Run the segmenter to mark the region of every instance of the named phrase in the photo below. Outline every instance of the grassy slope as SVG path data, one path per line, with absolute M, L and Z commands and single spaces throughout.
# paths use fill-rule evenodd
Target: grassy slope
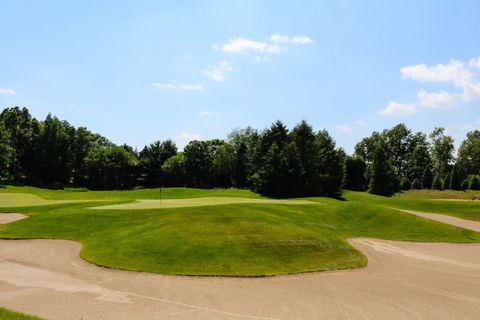
M 465 192 L 459 191 L 436 191 L 426 190 L 424 191 L 411 191 L 399 194 L 391 198 L 389 202 L 392 207 L 396 207 L 404 209 L 415 210 L 419 211 L 445 214 L 455 216 L 461 218 L 480 221 L 480 200 L 471 201 L 472 196 L 476 195 L 479 196 L 480 192 L 469 191 Z
M 98 210 L 88 209 L 93 203 L 74 203 L 33 207 L 13 208 L 1 208 L 3 212 L 12 211 L 30 214 L 31 218 L 3 226 L 0 237 L 9 238 L 55 238 L 75 240 L 83 244 L 82 257 L 89 261 L 105 266 L 170 274 L 256 276 L 293 273 L 358 267 L 366 264 L 366 258 L 345 241 L 350 237 L 372 237 L 401 240 L 460 242 L 480 242 L 480 234 L 474 232 L 424 219 L 390 209 L 403 201 L 399 198 L 383 198 L 363 193 L 345 192 L 346 201 L 323 198 L 309 198 L 317 203 L 312 205 L 243 204 L 167 209 L 135 210 Z M 84 192 L 13 188 L 8 187 L 0 192 L 23 192 L 27 190 L 50 199 L 110 199 L 109 204 L 158 194 L 158 190 L 147 190 L 103 192 Z M 201 196 L 258 196 L 248 191 L 234 190 L 167 189 L 163 191 L 163 197 L 182 198 Z M 459 212 L 467 208 L 463 203 L 457 203 Z
M 0 319 L 5 320 L 41 320 L 40 318 L 23 314 L 21 313 L 15 312 L 2 308 L 0 308 Z

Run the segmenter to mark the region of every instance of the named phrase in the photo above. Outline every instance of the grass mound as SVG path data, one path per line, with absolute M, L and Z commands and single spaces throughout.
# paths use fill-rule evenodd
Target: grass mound
M 305 202 L 287 204 L 270 199 L 262 198 L 255 194 L 241 190 L 207 190 L 175 188 L 162 190 L 163 199 L 185 199 L 176 203 L 223 201 L 238 201 L 233 204 L 221 203 L 217 205 L 144 209 L 123 208 L 119 209 L 91 208 L 95 202 L 75 202 L 42 206 L 17 208 L 16 212 L 28 214 L 31 218 L 4 225 L 0 233 L 0 238 L 52 238 L 74 240 L 84 244 L 80 255 L 86 260 L 108 267 L 172 274 L 193 275 L 262 276 L 360 267 L 366 265 L 367 259 L 347 243 L 346 239 L 354 237 L 374 237 L 384 239 L 401 240 L 456 242 L 480 242 L 480 234 L 475 232 L 413 216 L 389 208 L 416 205 L 421 206 L 425 200 L 414 200 L 403 197 L 385 198 L 357 192 L 344 192 L 345 201 L 326 198 L 309 198 L 301 200 Z M 74 199 L 95 200 L 108 200 L 108 204 L 124 206 L 133 200 L 152 199 L 152 195 L 160 193 L 158 189 L 127 191 L 99 192 L 85 191 L 53 191 L 31 188 L 32 194 L 48 196 L 50 200 Z M 456 201 L 456 211 L 461 212 L 470 210 L 465 204 Z M 0 192 L 12 193 L 17 188 L 7 187 Z

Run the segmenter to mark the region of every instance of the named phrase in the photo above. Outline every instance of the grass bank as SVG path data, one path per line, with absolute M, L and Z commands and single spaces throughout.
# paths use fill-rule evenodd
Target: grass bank
M 154 209 L 127 209 L 115 210 L 90 207 L 99 205 L 95 200 L 104 200 L 104 204 L 119 204 L 140 199 L 158 199 L 159 189 L 102 192 L 78 190 L 59 191 L 30 188 L 7 187 L 0 189 L 0 193 L 33 194 L 48 200 L 82 200 L 86 202 L 72 202 L 8 208 L 0 208 L 0 212 L 18 212 L 30 215 L 29 218 L 0 227 L 0 238 L 46 238 L 76 240 L 84 245 L 80 255 L 88 261 L 107 267 L 171 274 L 188 275 L 261 276 L 361 267 L 367 264 L 366 257 L 349 245 L 346 239 L 354 237 L 372 237 L 384 239 L 399 240 L 455 242 L 480 242 L 480 234 L 474 232 L 428 220 L 393 210 L 388 207 L 408 208 L 417 205 L 414 210 L 432 212 L 423 207 L 425 199 L 412 200 L 404 195 L 388 198 L 355 192 L 344 192 L 345 201 L 327 198 L 307 198 L 310 204 L 252 203 L 242 203 Z M 203 197 L 224 197 L 261 198 L 250 191 L 231 189 L 202 190 L 182 188 L 162 189 L 162 198 L 167 199 L 185 199 Z M 471 208 L 465 203 L 457 201 L 456 207 L 450 209 L 469 215 Z

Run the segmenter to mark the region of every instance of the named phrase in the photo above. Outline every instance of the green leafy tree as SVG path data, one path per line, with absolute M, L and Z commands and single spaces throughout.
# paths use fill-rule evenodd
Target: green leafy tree
M 357 156 L 347 156 L 345 162 L 345 188 L 351 190 L 360 191 L 364 191 L 366 187 L 367 182 L 366 177 L 366 163 L 361 157 Z
M 475 130 L 467 133 L 467 138 L 462 143 L 458 151 L 458 158 L 457 162 L 459 165 L 459 173 L 461 177 L 465 177 L 471 174 L 480 174 L 480 130 Z
M 14 152 L 14 149 L 10 145 L 10 140 L 9 133 L 4 127 L 2 123 L 0 123 L 0 178 L 4 178 L 9 176 L 9 170 L 12 164 Z
M 432 185 L 432 189 L 437 190 L 443 190 L 444 182 L 442 178 L 440 176 L 436 175 L 433 180 Z
M 425 144 L 417 144 L 413 150 L 410 157 L 408 161 L 408 176 L 412 182 L 415 179 L 420 179 L 421 182 L 424 173 L 426 168 L 431 166 L 431 159 L 428 146 Z M 430 187 L 431 182 L 424 186 Z
M 373 155 L 372 168 L 372 175 L 368 191 L 373 194 L 389 196 L 395 193 L 398 189 L 398 179 L 396 175 L 390 159 L 383 145 L 379 143 L 376 147 L 375 151 Z
M 96 146 L 90 150 L 85 160 L 87 171 L 86 181 L 88 186 L 93 189 L 113 189 L 132 188 L 136 183 L 136 175 L 138 164 L 138 159 L 135 154 L 126 148 L 121 146 Z
M 248 166 L 248 162 L 247 147 L 245 143 L 241 142 L 238 146 L 236 150 L 235 156 L 234 179 L 234 185 L 239 188 L 243 188 L 247 186 Z
M 184 153 L 180 152 L 166 160 L 162 165 L 162 169 L 164 176 L 164 181 L 163 181 L 166 186 L 184 186 L 186 178 L 185 167 L 185 158 Z
M 435 174 L 438 178 L 442 180 L 445 178 L 449 164 L 453 159 L 453 152 L 454 150 L 453 139 L 451 136 L 445 135 L 444 128 L 435 128 L 430 135 L 430 139 L 432 140 L 432 152 L 433 166 Z
M 162 142 L 157 141 L 145 147 L 139 154 L 140 164 L 144 178 L 144 184 L 151 187 L 160 185 L 163 183 L 162 174 L 162 166 L 165 161 L 177 153 L 177 148 L 175 143 L 171 140 L 167 140 Z
M 62 121 L 50 114 L 48 114 L 41 127 L 39 143 L 39 170 L 38 175 L 43 183 L 50 184 L 68 184 L 73 174 L 74 155 L 72 150 L 75 134 L 75 130 L 67 121 Z
M 423 188 L 425 188 L 430 189 L 432 185 L 434 177 L 433 176 L 433 171 L 431 165 L 427 165 L 424 170 L 422 177 L 422 182 Z
M 38 142 L 40 127 L 39 122 L 31 116 L 27 108 L 14 107 L 4 109 L 0 114 L 0 123 L 2 123 L 9 138 L 9 144 L 12 149 L 11 162 L 9 167 L 10 175 L 15 179 L 30 179 L 38 173 L 37 160 Z
M 471 175 L 469 186 L 469 189 L 474 190 L 480 190 L 480 176 L 478 175 Z
M 411 188 L 417 190 L 423 189 L 422 188 L 422 181 L 420 179 L 416 178 L 412 181 L 412 183 Z

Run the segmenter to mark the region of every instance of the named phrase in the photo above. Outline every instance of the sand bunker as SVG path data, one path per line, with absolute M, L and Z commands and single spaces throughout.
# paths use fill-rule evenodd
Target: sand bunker
M 310 205 L 316 203 L 308 200 L 282 199 L 256 198 L 228 197 L 203 197 L 201 198 L 175 199 L 137 200 L 133 202 L 122 204 L 118 204 L 94 207 L 92 209 L 147 209 L 170 208 L 205 206 L 219 205 L 240 204 L 276 204 L 299 205 Z
M 50 320 L 99 319 L 270 319 L 475 319 L 480 313 L 480 244 L 413 243 L 372 239 L 354 239 L 349 242 L 368 256 L 369 264 L 366 268 L 349 270 L 267 278 L 220 278 L 171 276 L 106 269 L 89 264 L 79 258 L 80 244 L 62 240 L 0 240 L 0 305 L 13 309 L 38 315 Z
M 26 215 L 18 213 L 0 213 L 0 224 L 5 224 L 28 218 Z

